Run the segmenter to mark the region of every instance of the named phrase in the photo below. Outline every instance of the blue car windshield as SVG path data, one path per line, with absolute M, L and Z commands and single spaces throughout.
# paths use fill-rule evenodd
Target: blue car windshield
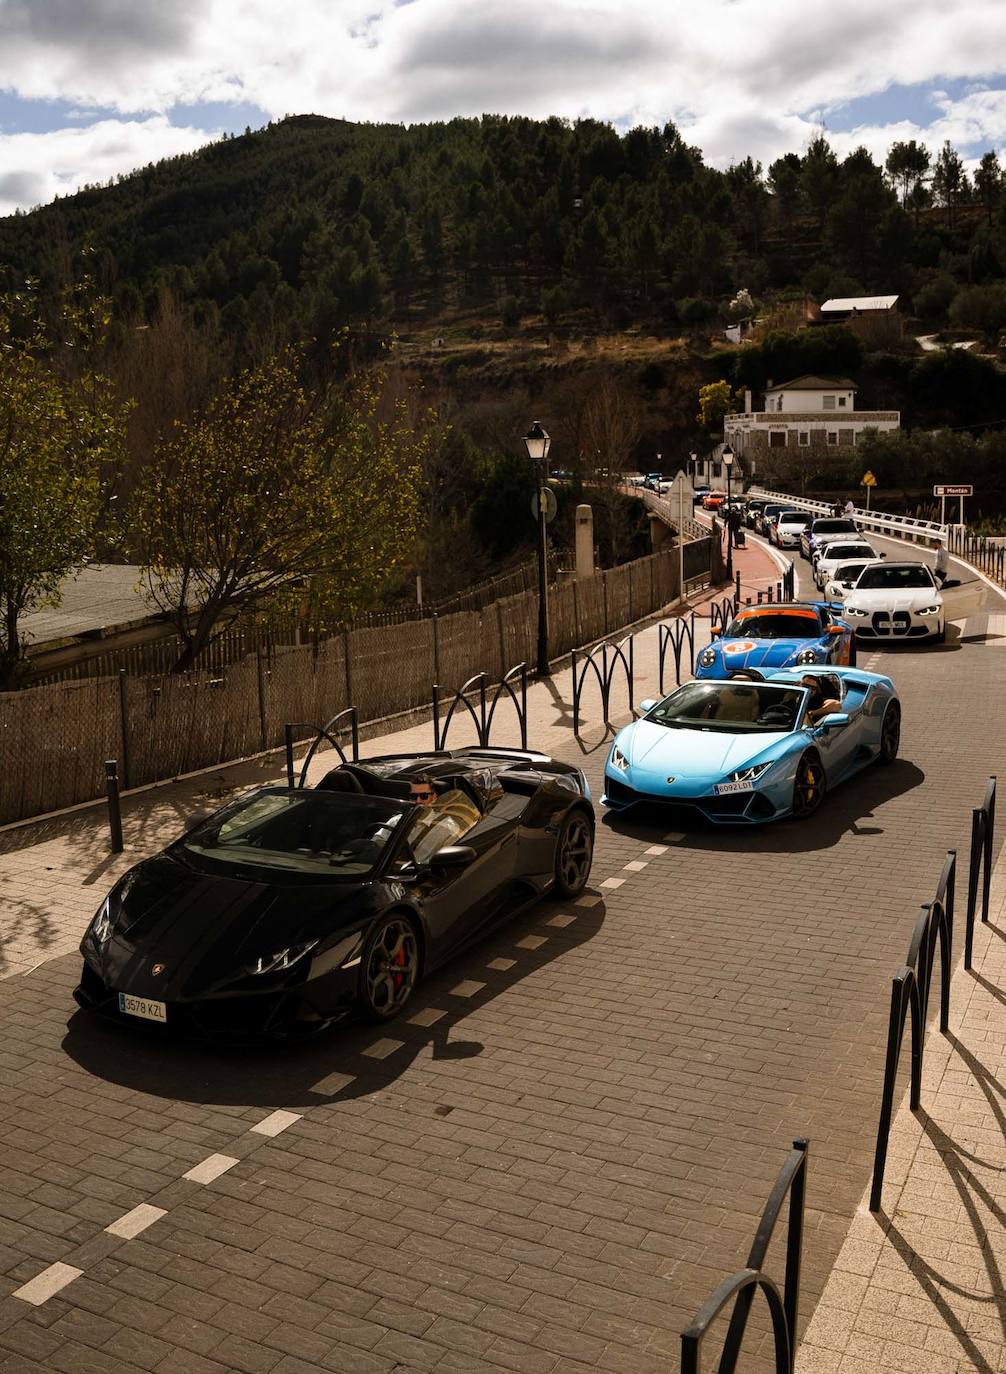
M 724 633 L 723 640 L 740 639 L 773 640 L 807 639 L 820 637 L 822 631 L 816 611 L 802 610 L 797 612 L 767 611 L 763 614 L 745 613 L 733 620 Z
M 732 733 L 793 731 L 807 692 L 799 686 L 786 687 L 738 680 L 725 683 L 692 682 L 684 685 L 659 703 L 646 716 L 647 721 L 671 728 L 683 728 Z

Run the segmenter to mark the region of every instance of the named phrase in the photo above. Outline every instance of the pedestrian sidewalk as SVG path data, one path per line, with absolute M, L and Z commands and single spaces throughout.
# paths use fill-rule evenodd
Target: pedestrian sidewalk
M 921 1110 L 913 1115 L 905 1098 L 892 1126 L 882 1211 L 872 1215 L 866 1192 L 799 1351 L 796 1374 L 872 1374 L 885 1370 L 930 1374 L 1002 1374 L 1006 1367 L 1006 1076 L 1006 858 L 1002 857 L 994 872 L 989 925 L 976 925 L 973 972 L 958 967 L 952 982 L 949 1035 L 933 1029 L 926 1048 Z M 813 1204 L 813 1152 L 808 1196 Z M 939 1000 L 935 969 L 932 1002 Z M 879 1111 L 880 1082 L 873 1107 Z M 908 1062 L 907 1036 L 902 1056 Z

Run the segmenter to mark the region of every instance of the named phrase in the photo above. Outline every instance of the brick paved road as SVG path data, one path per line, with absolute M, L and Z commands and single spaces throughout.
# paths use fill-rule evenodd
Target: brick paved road
M 69 1013 L 78 960 L 59 956 L 2 983 L 4 1113 L 0 1133 L 0 1371 L 170 1371 L 175 1374 L 524 1370 L 554 1374 L 673 1369 L 680 1330 L 707 1292 L 742 1260 L 764 1198 L 793 1135 L 812 1137 L 806 1315 L 820 1293 L 862 1193 L 871 1153 L 890 972 L 901 960 L 918 904 L 930 896 L 947 845 L 966 850 L 966 827 L 988 771 L 1006 771 L 1006 741 L 987 715 L 1006 657 L 987 641 L 979 593 L 967 588 L 965 634 L 940 650 L 882 655 L 905 700 L 903 760 L 839 791 L 816 820 L 743 834 L 602 823 L 591 904 L 543 904 L 423 986 L 408 1020 L 287 1053 L 225 1055 L 128 1037 Z M 111 873 L 86 825 L 48 843 L 71 852 L 53 865 L 67 898 L 49 904 L 44 873 L 19 873 L 23 903 L 69 911 L 57 940 L 89 914 Z M 557 736 L 569 708 L 559 695 L 539 716 L 543 741 Z M 161 795 L 133 823 L 156 830 L 171 803 Z M 582 756 L 597 789 L 604 751 Z

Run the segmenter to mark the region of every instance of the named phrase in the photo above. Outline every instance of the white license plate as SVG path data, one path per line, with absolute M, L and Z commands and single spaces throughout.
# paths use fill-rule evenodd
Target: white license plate
M 722 795 L 747 792 L 753 791 L 753 784 L 749 781 L 739 781 L 715 785 L 714 792 L 717 795 Z
M 118 996 L 119 1012 L 126 1014 L 166 1024 L 166 1003 L 152 1000 L 120 992 Z

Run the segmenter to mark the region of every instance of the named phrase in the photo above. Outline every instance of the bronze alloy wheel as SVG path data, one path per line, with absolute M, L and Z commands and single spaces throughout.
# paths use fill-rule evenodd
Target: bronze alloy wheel
M 385 917 L 371 935 L 362 965 L 362 999 L 368 1015 L 377 1020 L 389 1020 L 401 1011 L 409 999 L 417 981 L 419 964 L 418 938 L 412 922 L 404 915 L 392 914 Z
M 826 781 L 824 769 L 820 759 L 816 754 L 808 752 L 802 757 L 798 766 L 794 784 L 793 816 L 797 818 L 806 818 L 815 813 L 824 797 L 826 789 Z
M 574 897 L 582 891 L 588 880 L 592 862 L 594 839 L 592 826 L 585 813 L 575 809 L 564 821 L 556 846 L 555 871 L 555 892 L 566 898 Z
M 881 738 L 879 759 L 882 764 L 890 764 L 894 762 L 897 756 L 900 742 L 901 714 L 898 702 L 890 701 L 885 711 L 881 729 Z

